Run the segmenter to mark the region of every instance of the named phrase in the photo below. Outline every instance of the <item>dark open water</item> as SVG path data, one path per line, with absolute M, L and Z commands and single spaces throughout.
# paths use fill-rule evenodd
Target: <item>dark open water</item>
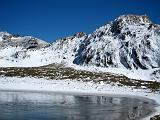
M 0 91 L 0 120 L 121 120 L 138 119 L 150 114 L 154 111 L 154 108 L 156 105 L 154 101 L 147 99 L 137 98 L 109 96 L 98 96 L 76 95 L 71 95 L 50 93 L 44 92 L 46 93 L 21 92 L 16 92 Z

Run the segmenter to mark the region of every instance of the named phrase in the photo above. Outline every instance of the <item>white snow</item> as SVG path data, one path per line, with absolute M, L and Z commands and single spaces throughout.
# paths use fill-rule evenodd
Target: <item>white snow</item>
M 145 89 L 133 89 L 132 87 L 128 87 L 124 86 L 122 87 L 115 85 L 117 84 L 111 85 L 102 83 L 86 82 L 79 81 L 73 80 L 50 80 L 34 78 L 27 77 L 23 78 L 11 77 L 0 77 L 0 90 L 6 90 L 25 91 L 39 91 L 58 92 L 69 93 L 86 94 L 91 95 L 89 94 L 102 95 L 120 95 L 124 96 L 128 95 L 131 97 L 144 97 L 155 100 L 159 105 L 160 103 L 160 94 L 155 92 L 155 93 Z M 160 111 L 160 106 L 159 106 L 155 108 L 157 109 L 156 113 L 146 117 L 145 120 L 146 120 L 150 119 L 148 118 L 159 113 Z
M 112 74 L 123 75 L 129 78 L 134 79 L 141 80 L 152 81 L 156 81 L 160 82 L 160 79 L 155 79 L 151 78 L 150 74 L 154 72 L 154 70 L 159 70 L 157 69 L 145 70 L 139 69 L 135 70 L 137 69 L 130 70 L 121 68 L 110 68 L 112 67 L 106 68 L 102 67 L 88 66 L 80 66 L 72 64 L 69 64 L 68 66 L 78 70 L 83 70 L 97 72 L 107 72 Z
M 1 35 L 0 38 L 0 42 L 3 40 Z
M 55 62 L 55 58 L 54 57 L 55 55 L 51 49 L 51 48 L 42 49 L 38 50 L 28 50 L 28 51 L 21 49 L 23 48 L 16 47 L 18 48 L 12 47 L 8 47 L 4 49 L 1 49 L 0 52 L 0 59 L 1 57 L 0 62 L 0 67 L 33 67 L 47 65 L 52 63 Z M 13 57 L 17 52 L 18 54 L 18 58 Z
M 34 67 L 46 65 L 54 63 L 64 63 L 66 66 L 74 68 L 74 69 L 91 71 L 98 72 L 108 72 L 117 74 L 121 74 L 126 76 L 130 78 L 142 80 L 149 80 L 156 81 L 154 80 L 160 81 L 160 79 L 157 79 L 151 78 L 150 74 L 159 69 L 160 68 L 155 69 L 151 69 L 147 70 L 137 69 L 129 70 L 122 67 L 123 68 L 117 68 L 107 67 L 109 68 L 101 67 L 96 67 L 92 65 L 86 66 L 82 66 L 73 64 L 74 55 L 72 56 L 73 51 L 72 53 L 74 47 L 69 49 L 67 48 L 69 47 L 63 48 L 65 49 L 69 51 L 71 51 L 65 54 L 61 53 L 64 52 L 59 50 L 55 51 L 53 50 L 56 48 L 50 47 L 45 48 L 38 50 L 28 50 L 26 53 L 26 50 L 24 50 L 18 47 L 16 48 L 12 47 L 8 47 L 4 49 L 1 49 L 0 52 L 0 67 Z M 16 58 L 12 57 L 17 51 L 19 56 L 20 57 Z M 67 59 L 63 59 L 64 56 Z

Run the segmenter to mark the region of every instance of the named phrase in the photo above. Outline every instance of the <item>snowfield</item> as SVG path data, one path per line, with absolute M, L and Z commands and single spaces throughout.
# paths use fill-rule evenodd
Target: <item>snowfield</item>
M 98 83 L 90 82 L 85 82 L 74 80 L 49 80 L 34 78 L 27 77 L 23 78 L 11 77 L 0 77 L 0 90 L 25 91 L 30 91 L 53 92 L 72 93 L 82 94 L 93 95 L 117 95 L 124 96 L 128 95 L 131 97 L 144 97 L 155 100 L 159 105 L 160 103 L 160 96 L 159 92 L 155 93 L 148 90 L 140 89 L 134 89 L 131 87 L 122 87 L 118 86 L 115 84 L 111 85 L 107 84 L 107 85 L 102 82 Z M 160 106 L 159 106 L 157 107 L 156 108 L 157 112 L 147 117 L 143 120 L 149 120 L 150 117 L 160 113 Z
M 120 68 L 113 68 L 111 67 L 107 68 L 92 66 L 80 66 L 72 64 L 69 64 L 68 66 L 77 70 L 83 70 L 97 72 L 107 72 L 112 74 L 115 73 L 113 74 L 123 75 L 129 78 L 134 79 L 141 80 L 152 81 L 156 81 L 160 82 L 160 81 L 159 77 L 158 80 L 155 76 L 151 76 L 151 75 L 155 70 L 159 70 L 158 68 L 153 70 L 154 69 L 149 70 L 135 69 L 131 70 Z

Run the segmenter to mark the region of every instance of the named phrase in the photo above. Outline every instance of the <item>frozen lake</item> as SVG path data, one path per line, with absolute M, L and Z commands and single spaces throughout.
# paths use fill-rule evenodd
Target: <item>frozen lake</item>
M 122 120 L 137 119 L 142 118 L 154 112 L 154 108 L 156 105 L 154 101 L 149 99 L 129 97 L 115 96 L 103 96 L 83 95 L 67 94 L 47 92 L 18 92 L 0 91 L 0 119 L 3 120 Z

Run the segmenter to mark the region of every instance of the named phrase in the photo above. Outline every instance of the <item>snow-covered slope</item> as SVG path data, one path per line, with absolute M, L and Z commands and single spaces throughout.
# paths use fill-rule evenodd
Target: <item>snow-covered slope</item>
M 0 67 L 28 67 L 35 66 L 46 65 L 50 63 L 50 61 L 46 61 L 50 58 L 48 58 L 49 56 L 48 54 L 52 55 L 51 54 L 52 51 L 48 49 L 50 45 L 50 44 L 42 40 L 35 38 L 34 38 L 30 36 L 26 36 L 22 37 L 18 35 L 13 35 L 6 32 L 0 32 Z M 47 60 L 46 59 L 47 57 Z
M 127 69 L 138 69 L 138 68 L 142 69 L 159 68 L 160 64 L 159 65 L 160 59 L 160 55 L 159 51 L 160 47 L 160 27 L 157 26 L 151 23 L 147 17 L 148 16 L 140 16 L 129 15 L 125 16 L 121 16 L 113 22 L 102 27 L 101 27 L 91 34 L 87 39 L 87 43 L 83 44 L 84 46 L 82 53 L 77 55 L 76 60 L 75 58 L 75 63 L 80 64 L 102 66 L 107 67 L 111 66 L 112 67 L 123 67 Z
M 4 32 L 0 32 L 0 67 L 19 67 L 23 66 L 24 67 L 41 66 L 53 63 L 64 63 L 70 66 L 71 65 L 87 66 L 91 68 L 92 66 L 103 67 L 103 71 L 109 71 L 124 74 L 127 76 L 135 78 L 133 75 L 135 75 L 140 72 L 139 79 L 159 79 L 160 75 L 160 51 L 159 53 L 160 45 L 160 25 L 157 25 L 151 22 L 147 16 L 143 15 L 122 15 L 112 22 L 101 27 L 96 30 L 92 33 L 88 35 L 82 32 L 75 34 L 75 35 L 58 40 L 50 45 L 50 44 L 35 38 L 29 36 L 23 37 L 16 35 L 12 35 L 8 33 Z M 147 72 L 147 78 L 144 77 Z
M 0 36 L 2 39 L 0 42 L 0 67 L 30 67 L 41 66 L 50 64 L 55 63 L 72 63 L 75 57 L 74 57 L 76 52 L 79 48 L 79 44 L 88 36 L 85 33 L 81 32 L 69 37 L 58 40 L 55 42 L 51 44 L 48 43 L 39 39 L 28 36 L 20 37 L 19 35 L 18 37 L 5 32 L 0 32 Z
M 61 62 L 63 63 L 72 64 L 74 59 L 75 59 L 75 55 L 78 51 L 79 53 L 80 48 L 80 44 L 87 38 L 87 35 L 85 33 L 81 32 L 79 32 L 72 36 L 57 40 L 57 41 L 52 43 L 52 49 L 55 53 L 56 62 L 62 61 Z

